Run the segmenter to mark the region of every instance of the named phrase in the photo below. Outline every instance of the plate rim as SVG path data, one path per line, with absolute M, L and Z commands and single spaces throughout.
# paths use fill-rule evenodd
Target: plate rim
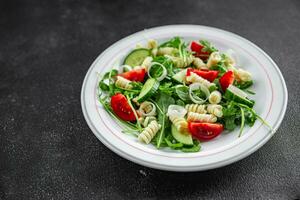
M 271 133 L 266 137 L 261 140 L 252 148 L 245 151 L 241 153 L 237 156 L 231 159 L 225 160 L 211 164 L 209 164 L 206 168 L 205 165 L 180 168 L 172 165 L 165 165 L 148 162 L 142 160 L 126 152 L 122 151 L 115 147 L 103 138 L 99 136 L 97 128 L 93 125 L 91 120 L 87 113 L 86 106 L 84 98 L 84 94 L 86 83 L 91 72 L 97 62 L 101 59 L 101 55 L 103 55 L 115 46 L 125 40 L 127 40 L 147 30 L 152 30 L 165 28 L 184 27 L 196 27 L 201 28 L 208 29 L 229 34 L 251 45 L 263 55 L 272 65 L 276 71 L 280 78 L 283 89 L 284 94 L 282 110 L 282 114 L 278 116 L 277 120 L 275 121 L 274 128 L 276 130 L 280 127 L 286 112 L 287 105 L 288 99 L 288 92 L 285 81 L 281 72 L 277 65 L 268 54 L 255 44 L 247 39 L 235 33 L 225 30 L 213 27 L 200 25 L 188 24 L 177 24 L 175 25 L 167 25 L 154 27 L 145 29 L 131 34 L 115 42 L 98 55 L 97 57 L 90 66 L 86 74 L 82 85 L 81 94 L 81 101 L 82 111 L 85 119 L 89 127 L 92 131 L 95 136 L 107 147 L 118 155 L 131 161 L 138 164 L 149 167 L 162 170 L 173 171 L 180 171 L 184 172 L 191 171 L 200 171 L 212 169 L 221 167 L 238 161 L 246 157 L 254 152 L 263 146 L 275 133 L 275 131 Z

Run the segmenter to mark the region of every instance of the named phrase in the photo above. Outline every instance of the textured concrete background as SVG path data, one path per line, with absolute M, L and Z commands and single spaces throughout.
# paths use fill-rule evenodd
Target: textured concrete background
M 300 142 L 299 106 L 300 92 L 299 85 L 300 63 L 299 55 L 300 49 L 300 0 L 274 1 L 210 1 L 129 1 L 125 4 L 121 1 L 23 1 L 1 0 L 0 5 L 0 163 L 0 199 L 234 199 L 293 199 L 300 198 Z M 289 93 L 289 102 L 285 119 L 274 137 L 256 153 L 232 165 L 211 171 L 194 173 L 174 173 L 155 170 L 140 166 L 121 158 L 106 148 L 90 131 L 82 115 L 80 103 L 80 92 L 83 79 L 91 63 L 101 52 L 116 41 L 134 32 L 150 27 L 169 24 L 185 24 L 187 23 L 208 25 L 231 31 L 249 39 L 266 51 L 278 65 L 285 77 Z

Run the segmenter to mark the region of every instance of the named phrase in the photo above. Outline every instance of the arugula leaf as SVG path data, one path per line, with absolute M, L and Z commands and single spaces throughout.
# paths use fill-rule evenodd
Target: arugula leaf
M 242 82 L 235 81 L 234 85 L 238 87 L 238 88 L 243 90 L 248 88 L 253 85 L 253 81 L 251 79 L 250 81 Z
M 177 149 L 183 147 L 183 144 L 179 142 L 175 141 L 176 142 L 172 142 L 171 139 L 170 141 L 168 137 L 165 137 L 166 144 L 171 148 L 173 149 Z
M 166 113 L 168 109 L 169 105 L 174 104 L 175 102 L 175 100 L 170 96 L 163 93 L 160 93 L 158 97 L 156 102 L 157 102 L 158 105 L 164 113 Z
M 244 91 L 252 95 L 257 94 L 251 90 L 247 89 L 245 90 Z
M 116 92 L 114 91 L 115 85 L 113 80 L 112 77 L 116 76 L 118 73 L 118 71 L 114 69 L 110 71 L 108 76 L 109 84 L 109 92 L 110 96 L 114 95 Z
M 152 62 L 156 62 L 161 64 L 165 67 L 167 71 L 168 77 L 172 77 L 174 75 L 173 68 L 174 64 L 172 60 L 164 56 L 158 56 L 154 58 Z M 159 72 L 160 74 L 158 75 L 161 75 L 162 71 L 163 71 L 161 67 L 160 68 L 161 72 Z M 156 67 L 154 66 L 156 65 L 152 66 L 152 67 Z
M 191 101 L 189 95 L 189 88 L 187 86 L 181 85 L 179 85 L 175 87 L 175 91 L 177 95 L 182 101 L 186 102 L 186 103 Z
M 142 89 L 143 85 L 143 83 L 139 82 L 132 81 L 131 83 L 132 87 L 132 90 L 136 90 L 140 91 Z
M 186 103 L 185 105 L 185 102 L 180 99 L 179 98 L 176 102 L 176 106 L 177 105 L 185 107 Z
M 159 87 L 159 91 L 166 94 L 170 96 L 173 94 L 174 90 L 174 88 L 172 86 L 172 82 L 166 82 L 162 83 Z
M 198 90 L 193 90 L 193 93 L 191 94 L 194 98 L 198 98 L 196 97 L 203 99 L 207 98 L 206 97 L 206 94 L 200 89 L 196 89 Z
M 172 149 L 179 150 L 183 152 L 197 152 L 199 151 L 201 146 L 200 147 L 200 142 L 197 140 L 193 140 L 193 145 L 185 145 L 177 141 L 172 135 L 173 134 L 170 134 L 165 137 L 165 141 L 168 147 L 170 147 Z
M 167 115 L 166 117 L 167 110 L 169 106 L 170 105 L 175 103 L 175 101 L 172 97 L 167 95 L 164 93 L 160 93 L 158 96 L 158 98 L 156 100 L 157 103 L 155 103 L 159 111 L 158 116 L 158 120 L 160 125 L 161 123 L 161 128 L 159 133 L 157 135 L 157 148 L 160 148 L 161 143 L 164 139 L 165 129 L 170 125 L 169 122 Z
M 116 76 L 118 74 L 118 70 L 114 69 L 112 69 L 110 75 L 112 77 Z
M 229 103 L 223 105 L 223 116 L 226 117 L 234 116 L 238 114 L 239 112 L 238 108 L 235 105 L 233 101 L 232 101 L 228 102 Z
M 99 88 L 103 91 L 109 91 L 109 86 L 105 83 L 103 83 L 105 82 L 101 80 L 99 83 Z
M 156 135 L 151 141 L 151 143 L 155 146 L 157 146 L 158 138 Z M 168 146 L 165 140 L 163 140 L 162 142 L 161 140 L 160 147 L 160 148 L 163 147 L 168 147 Z
M 249 106 L 243 104 L 237 103 L 237 105 L 241 107 L 246 109 L 248 111 L 252 113 L 252 115 L 254 115 L 256 119 L 258 119 L 272 131 L 273 131 L 273 128 L 262 118 L 256 113 L 254 109 L 249 107 Z
M 177 36 L 177 37 L 172 38 L 171 40 L 167 41 L 159 46 L 160 47 L 168 47 L 179 48 L 180 43 L 182 42 L 180 37 Z
M 104 74 L 104 75 L 99 83 L 99 88 L 103 91 L 110 91 L 111 93 L 113 86 L 112 86 L 113 84 L 112 77 L 116 76 L 118 73 L 119 72 L 115 69 L 114 69 L 110 71 Z
M 242 108 L 240 108 L 241 114 L 241 123 L 239 135 L 238 137 L 240 137 L 242 134 L 244 128 L 245 122 L 245 118 L 244 109 Z
M 225 67 L 223 62 L 219 62 L 219 63 L 216 64 L 218 65 L 215 65 L 210 68 L 211 70 L 215 70 L 219 71 L 219 72 L 218 76 L 221 77 L 224 73 L 228 72 L 227 71 L 226 67 Z
M 257 118 L 255 115 L 256 114 L 254 114 L 248 110 L 245 110 L 245 124 L 249 125 L 251 127 L 253 126 Z
M 110 75 L 111 71 L 106 72 L 103 76 L 102 79 L 103 80 L 110 78 L 109 77 L 109 73 Z M 100 75 L 97 71 L 98 76 L 100 76 Z
M 185 43 L 183 41 L 179 46 L 179 55 L 185 64 L 185 65 L 189 64 L 187 62 L 187 57 L 191 54 L 188 50 L 187 52 L 186 46 L 187 47 Z
M 222 120 L 224 124 L 225 128 L 226 129 L 231 131 L 235 129 L 240 123 L 241 113 L 241 109 L 238 107 L 236 105 L 233 101 L 230 101 L 223 105 L 223 110 L 222 108 L 223 113 L 223 117 Z
M 229 130 L 233 130 L 236 126 L 241 126 L 240 129 L 239 137 L 241 136 L 243 129 L 246 124 L 250 126 L 250 127 L 254 125 L 254 124 L 257 118 L 258 119 L 265 125 L 270 128 L 271 131 L 273 131 L 272 127 L 263 119 L 257 114 L 256 113 L 254 109 L 246 105 L 232 101 L 223 104 L 223 110 L 222 108 L 223 113 L 223 117 L 221 121 L 225 126 L 225 128 Z
M 203 52 L 207 52 L 211 53 L 219 50 L 216 49 L 216 48 L 211 45 L 211 43 L 206 40 L 200 40 L 200 44 L 204 46 L 201 51 Z
M 225 129 L 230 130 L 231 131 L 235 129 L 237 125 L 235 123 L 235 118 L 236 120 L 235 116 L 232 116 L 224 118 L 225 120 Z

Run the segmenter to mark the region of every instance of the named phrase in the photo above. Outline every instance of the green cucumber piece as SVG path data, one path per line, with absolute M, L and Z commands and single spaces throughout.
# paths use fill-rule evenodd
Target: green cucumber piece
M 129 53 L 125 59 L 124 60 L 124 65 L 128 65 L 132 67 L 139 66 L 141 65 L 147 56 L 150 56 L 150 52 L 149 49 L 141 48 L 137 49 L 136 49 Z
M 152 78 L 151 78 L 147 80 L 143 86 L 139 95 L 137 99 L 138 102 L 140 103 L 144 101 L 150 97 L 155 94 L 159 87 L 159 83 L 156 79 Z
M 232 85 L 230 85 L 226 90 L 225 94 L 225 98 L 232 100 L 238 103 L 244 104 L 250 107 L 252 107 L 254 106 L 254 102 L 247 99 L 247 94 L 243 91 L 236 87 Z
M 177 141 L 182 143 L 186 145 L 193 145 L 193 141 L 192 137 L 190 133 L 182 133 L 178 131 L 174 125 L 171 126 L 171 131 L 172 135 Z
M 183 69 L 185 70 L 182 70 L 171 77 L 174 79 L 174 80 L 180 83 L 183 83 L 184 82 L 186 77 L 187 69 Z

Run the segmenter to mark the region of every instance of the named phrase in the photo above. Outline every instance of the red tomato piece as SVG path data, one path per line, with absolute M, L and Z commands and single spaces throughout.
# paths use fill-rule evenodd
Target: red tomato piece
M 225 91 L 228 87 L 229 85 L 233 84 L 234 80 L 234 75 L 233 71 L 229 71 L 225 73 L 219 80 L 219 82 L 222 88 L 223 92 L 225 92 Z
M 195 52 L 201 52 L 201 51 L 203 47 L 202 45 L 195 41 L 192 41 L 191 44 L 191 50 Z
M 126 121 L 135 121 L 136 119 L 134 113 L 129 104 L 126 97 L 122 94 L 121 93 L 117 93 L 111 97 L 111 106 L 116 115 L 120 118 Z
M 207 123 L 193 122 L 189 122 L 188 125 L 189 130 L 194 138 L 195 138 L 201 141 L 207 141 L 212 139 L 216 137 L 221 134 L 221 133 L 224 129 L 222 124 L 214 123 Z
M 185 75 L 189 76 L 191 72 L 192 72 L 211 82 L 212 82 L 218 77 L 218 73 L 220 73 L 216 70 L 200 70 L 189 68 L 188 67 L 187 74 Z
M 202 50 L 204 47 L 204 46 L 195 41 L 192 41 L 191 43 L 191 47 L 190 47 L 192 51 L 196 53 L 195 56 L 200 58 L 205 61 L 206 60 L 207 60 L 210 54 L 210 52 L 206 52 Z
M 145 77 L 146 71 L 143 67 L 142 69 L 130 70 L 132 71 L 125 72 L 121 74 L 118 75 L 121 76 L 122 76 L 122 77 L 127 79 L 131 81 L 142 82 L 143 82 Z

